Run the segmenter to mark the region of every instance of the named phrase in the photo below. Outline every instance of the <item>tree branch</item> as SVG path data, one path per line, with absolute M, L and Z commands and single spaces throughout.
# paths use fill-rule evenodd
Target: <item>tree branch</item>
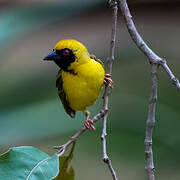
M 146 160 L 146 167 L 145 167 L 147 174 L 148 180 L 155 180 L 154 169 L 153 155 L 152 146 L 152 138 L 153 128 L 155 124 L 155 110 L 157 98 L 157 85 L 158 87 L 157 78 L 157 73 L 158 67 L 159 65 L 163 67 L 163 68 L 167 73 L 173 83 L 178 89 L 180 92 L 180 83 L 178 79 L 176 78 L 167 64 L 165 60 L 160 57 L 149 48 L 137 31 L 137 30 L 132 19 L 126 0 L 119 0 L 119 3 L 121 8 L 122 14 L 125 20 L 127 28 L 132 39 L 140 50 L 147 56 L 152 67 L 151 68 L 151 83 L 152 83 L 150 96 L 149 107 L 148 116 L 146 126 L 145 148 Z
M 146 162 L 146 167 L 145 167 L 147 174 L 148 180 L 155 180 L 154 169 L 153 155 L 152 146 L 152 138 L 153 128 L 155 124 L 155 110 L 157 98 L 157 85 L 158 87 L 157 79 L 157 75 L 158 65 L 155 63 L 153 63 L 151 69 L 151 89 L 149 103 L 149 108 L 147 121 L 146 126 L 145 146 Z
M 144 41 L 137 31 L 137 30 L 132 19 L 132 17 L 129 10 L 126 0 L 119 0 L 120 8 L 121 6 L 121 11 L 126 23 L 126 25 L 132 39 L 141 51 L 146 55 L 149 60 L 150 63 L 156 63 L 162 66 L 164 70 L 165 70 L 172 81 L 173 83 L 178 89 L 180 92 L 180 84 L 179 80 L 175 77 L 171 70 L 168 66 L 165 60 L 157 55 L 157 54 L 152 51 Z
M 118 8 L 118 4 L 116 0 L 110 0 L 109 3 L 112 8 L 113 12 L 112 21 L 112 28 L 111 37 L 110 50 L 110 54 L 108 60 L 108 65 L 106 73 L 110 75 L 111 77 L 112 71 L 112 65 L 114 58 L 115 43 L 116 37 L 117 22 Z M 102 142 L 103 156 L 103 161 L 107 164 L 109 168 L 111 173 L 114 180 L 118 180 L 117 179 L 116 173 L 113 168 L 112 165 L 111 161 L 107 154 L 106 143 L 106 135 L 107 137 L 106 127 L 108 115 L 108 113 L 106 113 L 103 118 L 103 126 L 101 138 Z M 108 83 L 105 87 L 104 95 L 103 96 L 104 100 L 103 103 L 103 107 L 104 111 L 108 111 L 108 98 L 110 91 L 110 83 Z
M 54 149 L 58 149 L 59 151 L 57 153 L 58 156 L 61 156 L 63 153 L 64 155 L 64 153 L 69 145 L 75 142 L 76 142 L 76 141 L 79 137 L 80 136 L 88 129 L 84 126 L 75 134 L 63 145 L 59 146 L 55 146 Z M 104 117 L 104 115 L 108 112 L 103 110 L 92 118 L 93 122 L 93 123 L 97 122 L 97 121 L 103 117 Z

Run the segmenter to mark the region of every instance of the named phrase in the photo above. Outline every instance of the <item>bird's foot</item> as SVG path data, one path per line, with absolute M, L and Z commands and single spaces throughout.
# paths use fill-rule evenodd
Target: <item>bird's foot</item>
M 114 83 L 112 79 L 111 78 L 111 74 L 105 74 L 104 83 L 105 85 L 109 84 L 109 87 L 112 89 L 114 87 L 113 83 Z
M 87 119 L 86 120 L 84 124 L 85 127 L 90 130 L 93 131 L 95 130 L 95 128 L 93 124 L 94 123 L 93 120 Z

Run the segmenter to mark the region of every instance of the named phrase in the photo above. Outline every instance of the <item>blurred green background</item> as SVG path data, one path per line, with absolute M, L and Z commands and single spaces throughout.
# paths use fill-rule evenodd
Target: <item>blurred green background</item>
M 84 119 L 82 113 L 78 112 L 76 118 L 72 119 L 66 114 L 59 100 L 55 86 L 55 77 L 58 70 L 56 64 L 41 61 L 61 38 L 74 38 L 85 44 L 90 52 L 95 54 L 105 62 L 108 55 L 111 31 L 111 11 L 106 2 L 102 0 L 75 0 L 31 0 L 27 1 L 19 0 L 0 1 L 0 126 L 0 154 L 12 146 L 32 145 L 50 154 L 54 153 L 53 146 L 62 144 L 82 126 Z M 143 180 L 147 178 L 144 169 L 145 164 L 144 145 L 145 125 L 147 117 L 150 82 L 150 67 L 147 59 L 136 47 L 130 38 L 120 13 L 118 22 L 117 41 L 113 71 L 113 78 L 115 85 L 110 97 L 110 107 L 108 125 L 108 135 L 107 140 L 108 152 L 119 179 L 134 180 Z M 178 78 L 180 78 L 180 2 L 173 0 L 156 1 L 151 0 L 145 1 L 129 1 L 133 18 L 139 32 L 153 50 L 162 57 L 167 59 L 169 65 Z M 179 132 L 180 120 L 180 94 L 176 87 L 172 85 L 165 72 L 160 67 L 159 72 L 159 83 L 156 119 L 156 125 L 154 129 L 153 146 L 157 180 L 176 180 L 180 178 L 180 159 L 179 155 L 180 149 L 180 136 Z M 75 179 L 81 180 L 100 179 L 107 180 L 111 179 L 110 173 L 101 159 L 101 122 L 98 122 L 96 132 L 87 132 L 79 139 L 75 149 L 72 165 L 75 171 Z M 92 116 L 98 112 L 101 106 L 102 101 L 100 97 L 96 104 L 90 109 Z

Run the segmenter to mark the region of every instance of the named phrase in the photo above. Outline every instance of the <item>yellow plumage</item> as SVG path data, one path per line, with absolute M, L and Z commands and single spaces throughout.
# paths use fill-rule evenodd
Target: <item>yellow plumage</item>
M 100 64 L 94 60 L 89 57 L 86 63 L 80 65 L 75 68 L 74 71 L 76 75 L 63 71 L 62 70 L 63 88 L 67 96 L 67 98 L 69 102 L 69 106 L 74 110 L 78 110 L 85 111 L 86 107 L 94 104 L 95 100 L 98 98 L 104 79 L 104 70 L 101 64 Z
M 94 104 L 99 95 L 102 86 L 104 81 L 105 73 L 102 62 L 95 57 L 90 55 L 87 50 L 85 46 L 81 43 L 75 40 L 71 39 L 66 39 L 58 42 L 55 46 L 52 53 L 51 53 L 43 60 L 53 60 L 61 68 L 56 78 L 56 85 L 58 89 L 59 95 L 63 105 L 67 113 L 72 117 L 74 117 L 76 111 L 83 111 L 87 117 L 88 113 L 86 107 Z

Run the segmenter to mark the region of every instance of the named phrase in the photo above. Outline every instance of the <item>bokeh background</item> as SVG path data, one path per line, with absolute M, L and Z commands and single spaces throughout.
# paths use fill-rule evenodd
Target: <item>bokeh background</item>
M 58 68 L 51 62 L 43 62 L 42 60 L 51 50 L 58 40 L 66 38 L 74 38 L 84 43 L 90 52 L 95 54 L 105 62 L 109 53 L 109 47 L 111 31 L 111 11 L 106 2 L 102 0 L 58 0 L 30 0 L 26 1 L 20 0 L 0 0 L 0 7 L 0 154 L 12 146 L 29 145 L 37 147 L 51 155 L 56 152 L 51 148 L 55 145 L 61 145 L 82 126 L 84 119 L 82 113 L 78 112 L 76 118 L 72 119 L 66 114 L 59 100 L 55 86 L 55 78 Z M 110 107 L 108 125 L 108 135 L 107 139 L 108 153 L 117 172 L 119 179 L 134 180 L 143 180 L 147 178 L 144 169 L 145 164 L 144 145 L 145 125 L 147 117 L 150 82 L 150 67 L 147 59 L 137 48 L 130 38 L 120 13 L 119 14 L 116 49 L 113 70 L 113 78 L 115 85 L 110 97 Z M 150 47 L 162 57 L 166 58 L 174 73 L 180 78 L 180 1 L 170 0 L 159 1 L 151 0 L 129 1 L 131 12 L 138 30 Z M 180 149 L 180 93 L 160 67 L 158 97 L 156 119 L 156 126 L 154 130 L 153 143 L 154 157 L 157 180 L 176 180 L 180 178 L 180 159 L 179 155 Z M 101 122 L 98 122 L 96 132 L 87 132 L 79 139 L 75 149 L 72 165 L 75 171 L 75 179 L 81 180 L 100 179 L 109 180 L 111 177 L 107 167 L 101 160 Z M 92 116 L 98 112 L 102 104 L 101 96 L 96 104 L 90 108 Z

